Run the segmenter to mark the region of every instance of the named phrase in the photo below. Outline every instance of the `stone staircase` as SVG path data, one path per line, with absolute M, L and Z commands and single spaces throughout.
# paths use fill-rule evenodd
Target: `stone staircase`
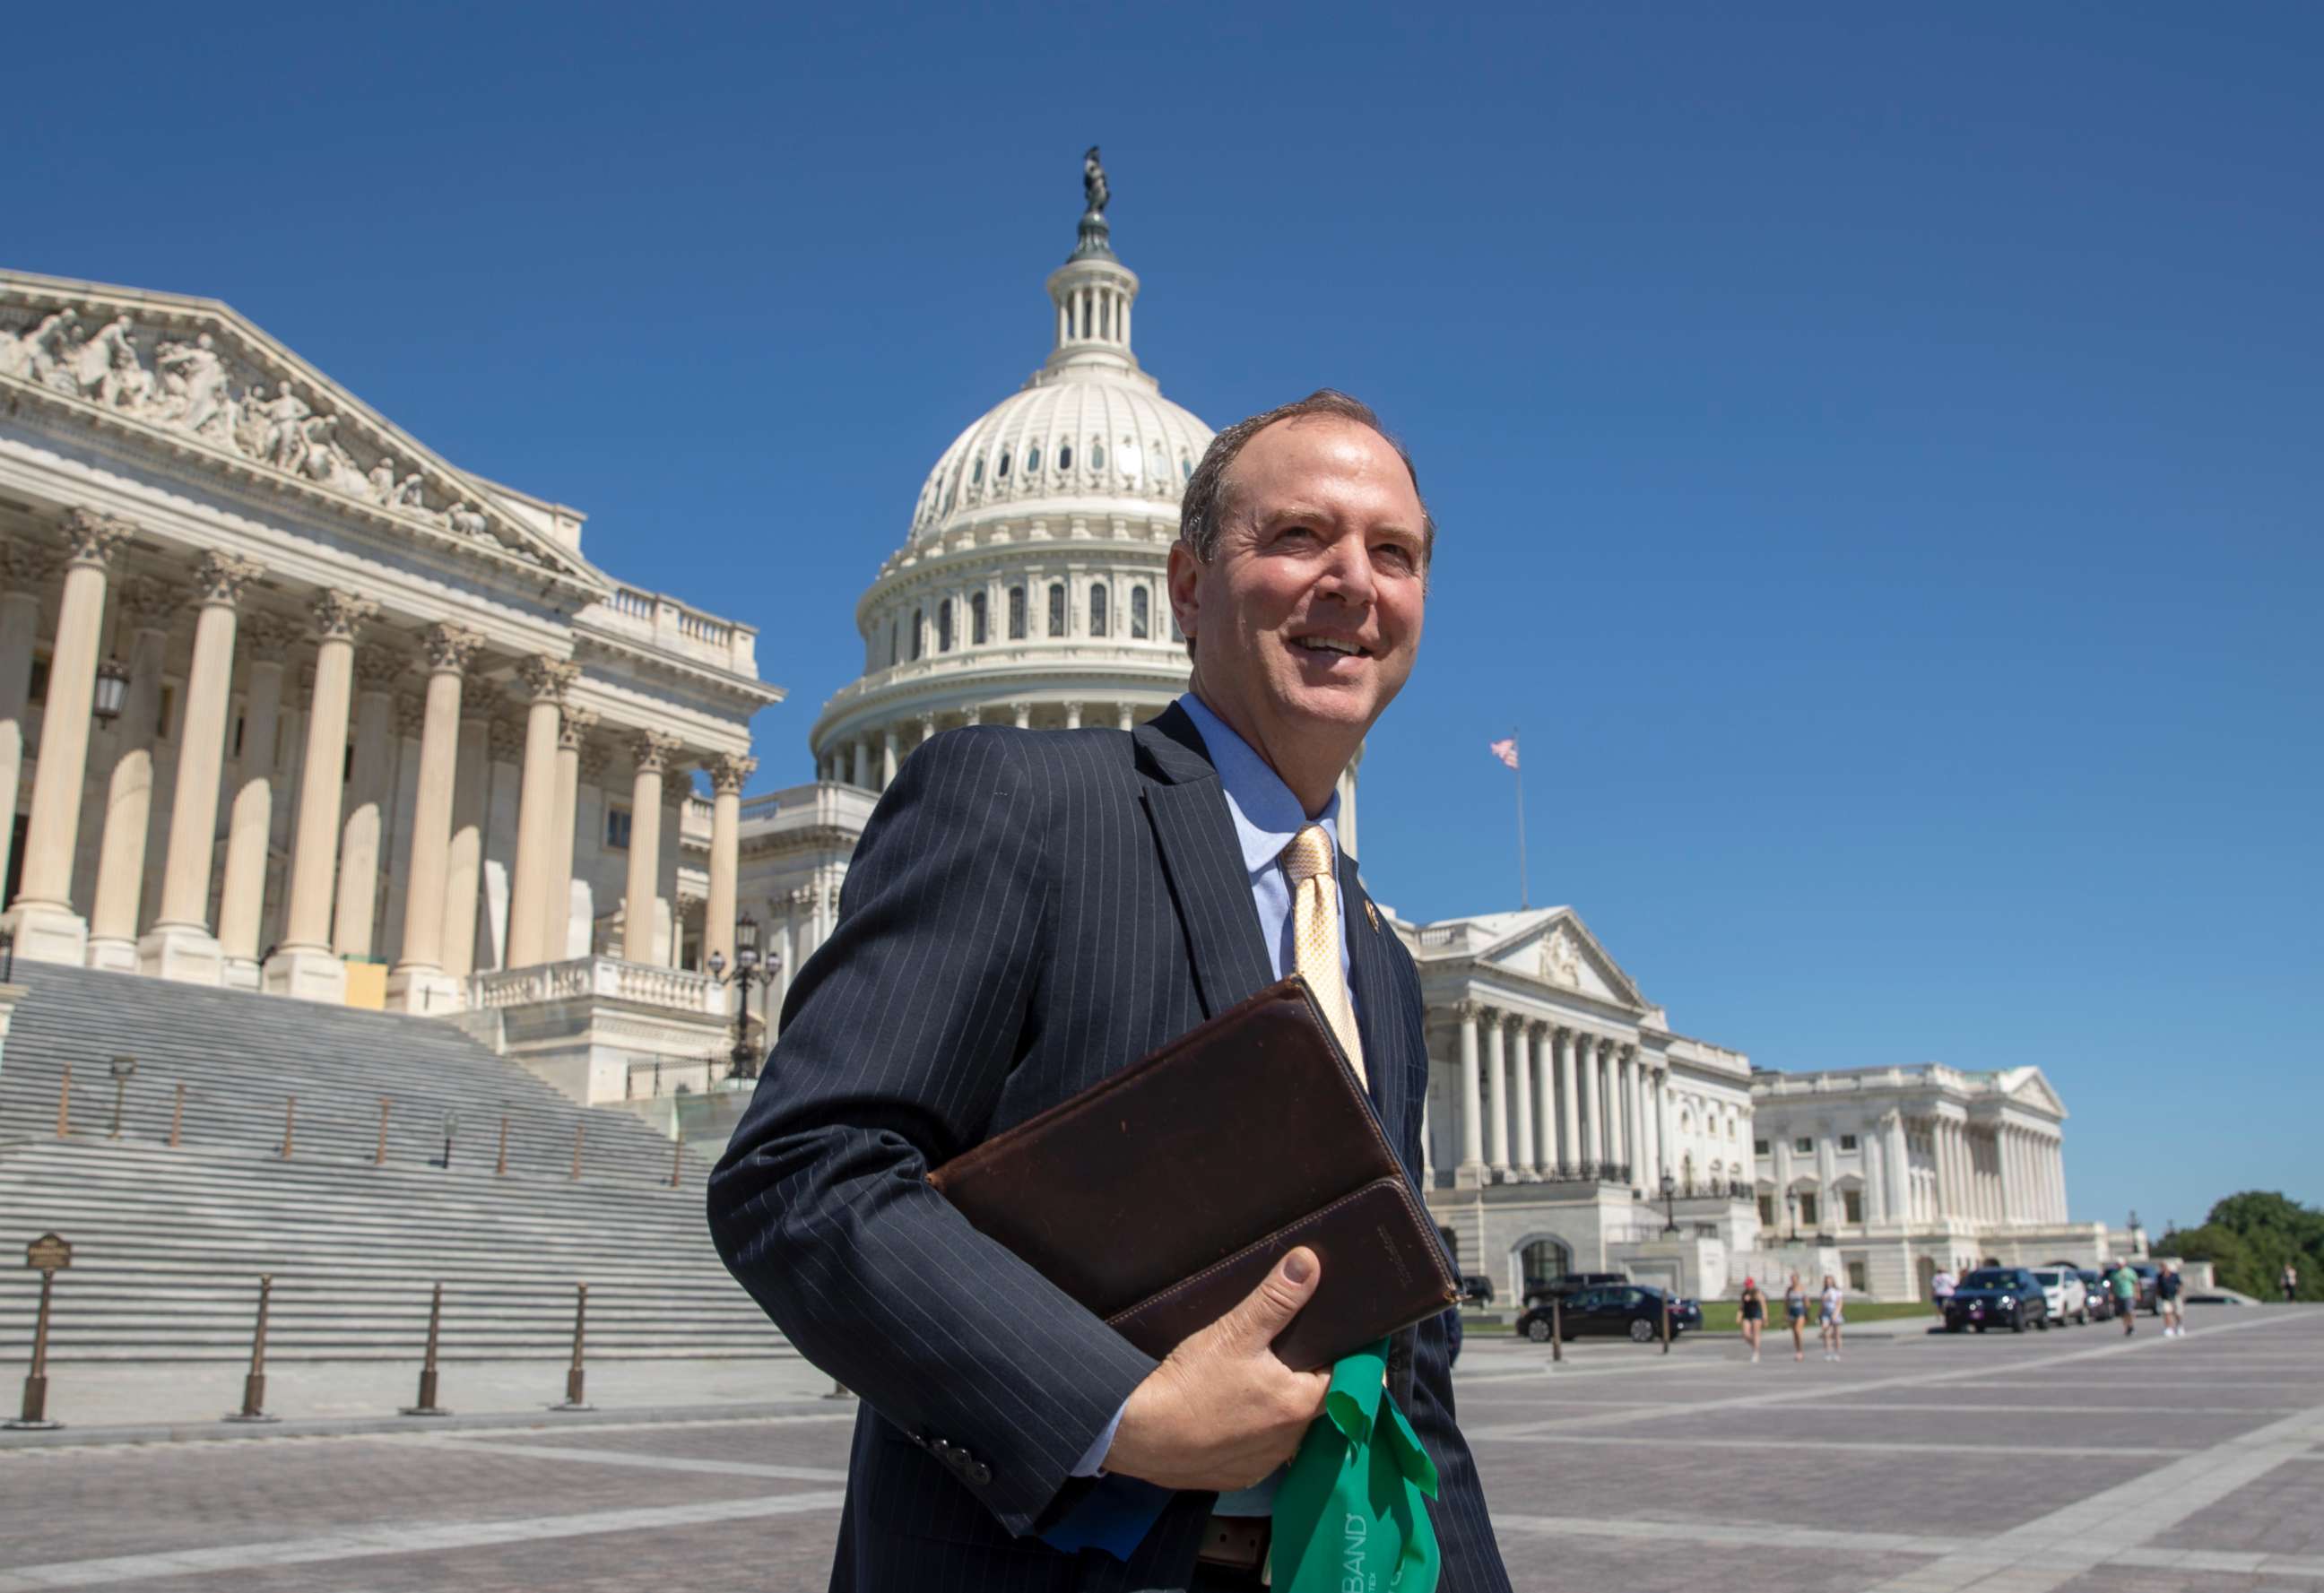
M 270 1360 L 416 1359 L 423 1344 L 431 1285 L 445 1283 L 444 1358 L 558 1358 L 569 1352 L 576 1282 L 589 1283 L 589 1358 L 791 1356 L 792 1351 L 717 1260 L 702 1216 L 704 1159 L 692 1150 L 671 1189 L 672 1143 L 623 1111 L 583 1109 L 440 1021 L 347 1010 L 108 973 L 18 963 L 14 980 L 27 987 L 0 1061 L 0 1358 L 20 1360 L 30 1343 L 39 1275 L 16 1264 L 16 1247 L 51 1229 L 74 1243 L 73 1267 L 60 1277 L 50 1353 L 58 1363 L 229 1361 L 247 1356 L 259 1274 L 273 1275 Z M 114 1090 L 106 1064 L 124 1052 L 139 1058 L 118 1139 L 110 1137 Z M 72 1135 L 55 1137 L 57 1083 L 67 1063 L 73 1066 Z M 284 1095 L 300 1097 L 292 1156 L 281 1156 Z M 374 1165 L 382 1094 L 392 1100 L 385 1164 Z M 450 1170 L 441 1166 L 443 1111 L 460 1114 Z M 178 1083 L 187 1085 L 180 1146 L 167 1144 Z M 509 1120 L 508 1172 L 494 1172 L 500 1123 Z M 575 1131 L 586 1125 L 581 1179 L 570 1176 Z

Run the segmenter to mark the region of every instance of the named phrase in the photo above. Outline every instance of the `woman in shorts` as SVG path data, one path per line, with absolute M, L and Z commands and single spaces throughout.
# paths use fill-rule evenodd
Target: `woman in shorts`
M 1832 1275 L 1824 1275 L 1820 1308 L 1820 1336 L 1823 1346 L 1824 1358 L 1834 1361 L 1840 1360 L 1841 1331 L 1843 1323 L 1842 1292 Z
M 1807 1298 L 1796 1272 L 1790 1275 L 1784 1299 L 1789 1328 L 1794 1343 L 1794 1361 L 1804 1362 L 1804 1326 L 1807 1312 Z
M 1738 1319 L 1742 1336 L 1751 1351 L 1750 1361 L 1756 1365 L 1759 1361 L 1760 1343 L 1766 1313 L 1766 1301 L 1752 1277 L 1746 1277 L 1739 1297 Z

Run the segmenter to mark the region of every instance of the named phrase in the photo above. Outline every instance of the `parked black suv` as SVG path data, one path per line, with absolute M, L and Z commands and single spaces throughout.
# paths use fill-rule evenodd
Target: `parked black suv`
M 1990 1327 L 2004 1326 L 2021 1333 L 2030 1325 L 2047 1329 L 2048 1314 L 2044 1292 L 2029 1269 L 2019 1267 L 1981 1267 L 1963 1275 L 1946 1303 L 1945 1324 L 1949 1331 L 1959 1332 L 1972 1328 L 1981 1334 Z
M 1665 1292 L 1657 1288 L 1622 1282 L 1567 1292 L 1554 1291 L 1565 1340 L 1582 1336 L 1622 1336 L 1642 1345 L 1660 1339 Z M 1554 1333 L 1551 1295 L 1546 1294 L 1517 1318 L 1516 1332 L 1536 1342 L 1546 1343 Z M 1702 1319 L 1699 1303 L 1673 1295 L 1670 1300 L 1671 1330 L 1674 1340 L 1684 1331 L 1700 1330 Z

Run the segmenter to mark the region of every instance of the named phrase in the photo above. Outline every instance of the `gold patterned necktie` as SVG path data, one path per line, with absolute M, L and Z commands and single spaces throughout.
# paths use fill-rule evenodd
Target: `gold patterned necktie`
M 1363 1053 L 1340 958 L 1338 931 L 1341 915 L 1332 840 L 1320 824 L 1305 825 L 1279 856 L 1291 889 L 1295 971 L 1305 980 L 1340 1041 L 1360 1082 L 1368 1082 Z

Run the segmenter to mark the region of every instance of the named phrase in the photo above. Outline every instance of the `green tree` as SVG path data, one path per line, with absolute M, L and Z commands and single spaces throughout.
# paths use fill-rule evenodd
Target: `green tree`
M 2277 1192 L 2252 1191 L 2231 1195 L 2215 1204 L 2204 1223 L 2197 1229 L 2167 1232 L 2157 1246 L 2158 1253 L 2211 1261 L 2222 1285 L 2265 1300 L 2279 1299 L 2281 1271 L 2288 1261 L 2300 1272 L 2298 1299 L 2324 1301 L 2324 1211 L 2298 1202 Z

